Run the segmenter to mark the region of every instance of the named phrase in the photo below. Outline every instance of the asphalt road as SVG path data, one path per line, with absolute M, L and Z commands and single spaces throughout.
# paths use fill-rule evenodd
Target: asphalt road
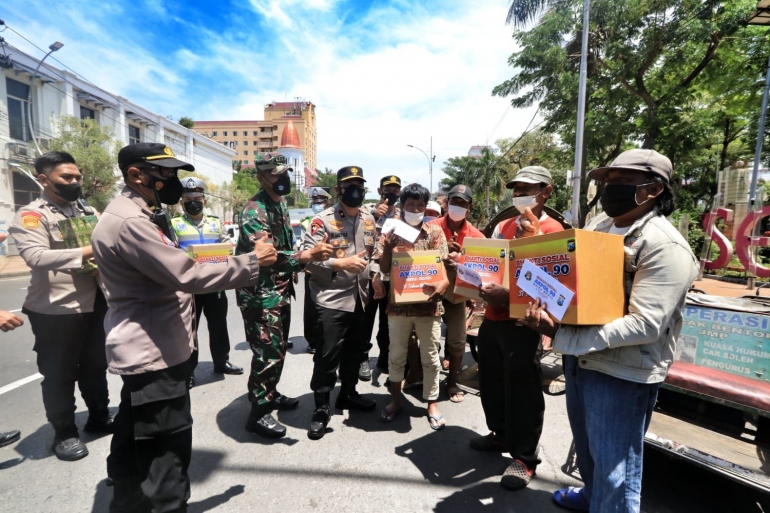
M 381 424 L 376 413 L 336 412 L 330 424 L 332 431 L 321 441 L 311 441 L 305 436 L 312 410 L 312 395 L 308 387 L 313 360 L 306 352 L 301 323 L 303 290 L 300 282 L 290 335 L 295 345 L 287 358 L 279 390 L 288 395 L 300 397 L 299 410 L 279 413 L 279 419 L 289 427 L 286 438 L 269 442 L 243 430 L 249 408 L 245 376 L 218 376 L 213 374 L 205 325 L 201 333 L 201 362 L 197 370 L 198 386 L 192 390 L 194 447 L 191 469 L 192 486 L 191 513 L 210 511 L 311 512 L 538 512 L 565 511 L 552 504 L 551 494 L 560 487 L 580 485 L 578 480 L 566 474 L 571 441 L 563 396 L 546 396 L 546 413 L 538 475 L 526 490 L 511 493 L 499 486 L 499 478 L 509 462 L 508 456 L 476 453 L 468 448 L 468 440 L 477 433 L 487 433 L 479 398 L 470 394 L 462 404 L 451 404 L 443 394 L 440 406 L 449 426 L 439 433 L 430 430 L 419 395 L 410 392 L 405 410 L 392 424 Z M 23 440 L 0 450 L 0 511 L 12 513 L 66 512 L 105 512 L 112 492 L 105 484 L 105 459 L 109 450 L 109 438 L 83 434 L 91 455 L 75 463 L 59 462 L 49 450 L 53 432 L 45 420 L 38 379 L 0 394 L 0 430 L 21 429 Z M 642 511 L 651 513 L 698 512 L 770 512 L 768 498 L 708 472 L 650 451 L 646 453 Z M 9 334 L 0 334 L 0 388 L 37 373 L 32 334 L 28 324 Z M 233 362 L 247 368 L 251 357 L 232 292 L 230 296 L 229 323 Z M 28 279 L 0 280 L 0 309 L 20 310 Z M 380 409 L 388 403 L 382 375 L 358 386 L 360 392 L 376 400 Z M 116 410 L 121 380 L 109 375 L 112 408 Z M 559 374 L 558 360 L 552 357 L 544 361 L 547 375 Z M 77 420 L 82 427 L 88 413 L 79 397 Z M 468 353 L 464 364 L 473 363 Z

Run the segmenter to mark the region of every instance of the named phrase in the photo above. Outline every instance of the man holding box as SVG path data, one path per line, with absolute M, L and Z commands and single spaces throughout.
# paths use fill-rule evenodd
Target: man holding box
M 484 238 L 484 234 L 471 225 L 466 219 L 472 208 L 473 194 L 470 187 L 461 184 L 452 188 L 448 194 L 448 214 L 429 223 L 442 227 L 448 246 L 448 254 L 443 263 L 448 272 L 450 283 L 454 284 L 456 276 L 455 269 L 461 253 L 463 242 L 466 237 L 475 238 Z M 451 401 L 456 403 L 464 401 L 464 393 L 457 385 L 457 375 L 465 352 L 466 340 L 466 318 L 465 314 L 466 300 L 462 297 L 452 298 L 451 302 L 446 296 L 442 301 L 444 309 L 443 320 L 447 327 L 445 355 L 449 362 L 449 371 L 447 379 L 447 392 Z
M 443 429 L 446 423 L 438 408 L 440 360 L 439 356 L 441 316 L 444 312 L 442 301 L 449 285 L 447 277 L 432 286 L 423 285 L 424 302 L 416 304 L 395 304 L 395 294 L 391 292 L 387 311 L 390 337 L 389 358 L 389 376 L 392 400 L 381 412 L 381 421 L 392 422 L 401 409 L 402 389 L 410 336 L 414 330 L 419 341 L 423 378 L 423 398 L 428 402 L 427 415 L 430 426 L 433 430 Z M 419 232 L 413 242 L 401 238 L 392 231 L 383 234 L 378 242 L 381 269 L 390 270 L 393 263 L 393 253 L 400 252 L 438 251 L 441 259 L 445 260 L 448 254 L 446 238 L 440 226 L 422 223 L 430 195 L 426 188 L 418 184 L 410 184 L 402 190 L 400 200 L 404 222 Z M 382 275 L 377 275 L 372 279 L 376 298 L 386 297 L 388 293 Z M 386 278 L 390 280 L 389 273 Z
M 310 386 L 314 394 L 315 408 L 308 431 L 308 438 L 319 441 L 325 434 L 327 425 L 331 417 L 330 395 L 336 384 L 338 368 L 341 387 L 335 406 L 339 409 L 369 411 L 375 408 L 376 402 L 362 396 L 356 391 L 359 369 L 364 358 L 366 346 L 364 312 L 369 299 L 369 260 L 374 249 L 375 226 L 373 217 L 360 209 L 365 196 L 365 182 L 362 169 L 356 166 L 346 166 L 337 171 L 337 187 L 338 203 L 320 213 L 312 220 L 310 232 L 304 235 L 302 247 L 308 251 L 328 242 L 333 249 L 332 258 L 307 265 L 311 270 L 310 293 L 317 310 L 318 343 Z
M 58 458 L 65 461 L 75 461 L 88 455 L 88 448 L 80 441 L 75 419 L 75 387 L 76 382 L 90 412 L 84 431 L 112 432 L 113 419 L 108 409 L 109 401 L 106 376 L 104 317 L 107 305 L 92 268 L 86 267 L 93 254 L 89 235 L 84 246 L 79 248 L 76 236 L 68 247 L 59 222 L 70 223 L 67 233 L 74 234 L 73 221 L 96 214 L 94 210 L 80 203 L 82 175 L 72 156 L 64 152 L 49 152 L 37 158 L 34 165 L 43 189 L 41 197 L 18 211 L 9 230 L 15 240 L 21 256 L 31 269 L 31 281 L 22 311 L 28 316 L 34 334 L 38 368 L 43 377 L 41 385 L 46 415 L 55 432 L 53 450 Z
M 206 184 L 200 178 L 187 177 L 180 180 L 183 188 L 182 203 L 184 213 L 172 219 L 172 226 L 177 236 L 179 248 L 186 252 L 189 245 L 213 244 L 226 242 L 230 239 L 225 232 L 218 217 L 205 214 L 204 209 L 206 205 Z M 227 323 L 228 300 L 224 290 L 205 294 L 195 294 L 196 329 L 199 333 L 201 316 L 205 313 L 209 334 L 209 344 L 215 373 L 241 375 L 244 369 L 229 362 L 230 344 Z M 198 349 L 193 356 L 197 367 Z M 191 377 L 191 384 L 194 384 L 194 373 Z
M 501 285 L 491 283 L 481 288 L 480 295 L 487 303 L 485 318 L 480 327 L 477 342 L 481 400 L 490 434 L 472 439 L 470 443 L 472 448 L 480 451 L 509 452 L 514 460 L 504 473 L 500 483 L 512 491 L 526 487 L 534 476 L 536 467 L 540 462 L 538 455 L 538 444 L 542 431 L 545 406 L 542 388 L 542 371 L 539 358 L 542 347 L 540 334 L 522 324 L 520 320 L 511 319 L 509 313 L 509 290 Z M 544 213 L 543 208 L 553 189 L 550 172 L 541 166 L 529 166 L 519 170 L 507 187 L 513 189 L 512 201 L 521 215 L 497 225 L 492 237 L 498 239 L 512 239 L 562 231 L 562 225 Z
M 669 159 L 653 150 L 634 149 L 622 153 L 607 167 L 592 170 L 588 177 L 604 183 L 600 199 L 603 210 L 585 229 L 624 236 L 625 263 L 624 284 L 628 307 L 627 315 L 601 326 L 560 326 L 544 311 L 547 306 L 536 301 L 527 308 L 525 324 L 552 338 L 554 350 L 563 354 L 567 393 L 567 409 L 574 440 L 578 465 L 585 487 L 559 490 L 552 497 L 559 505 L 576 510 L 596 512 L 639 512 L 640 506 L 644 436 L 650 422 L 658 391 L 673 360 L 676 341 L 682 326 L 682 313 L 687 291 L 698 272 L 698 262 L 687 242 L 666 218 L 676 208 L 671 187 L 672 165 Z

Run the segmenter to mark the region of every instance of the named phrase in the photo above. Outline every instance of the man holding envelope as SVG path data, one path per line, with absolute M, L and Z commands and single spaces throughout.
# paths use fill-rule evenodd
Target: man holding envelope
M 452 188 L 448 194 L 448 214 L 429 223 L 442 227 L 448 246 L 448 254 L 444 264 L 448 272 L 450 283 L 454 284 L 456 275 L 456 264 L 460 256 L 464 239 L 468 237 L 475 238 L 484 238 L 484 234 L 471 225 L 466 219 L 472 208 L 473 192 L 469 186 L 461 184 Z M 457 385 L 457 376 L 465 350 L 466 343 L 465 302 L 465 297 L 451 298 L 445 297 L 443 301 L 444 313 L 442 318 L 446 324 L 447 328 L 445 356 L 449 363 L 449 371 L 447 381 L 447 390 L 450 400 L 455 403 L 464 401 L 464 393 Z
M 481 399 L 490 433 L 470 440 L 471 447 L 480 451 L 509 452 L 514 460 L 504 473 L 500 484 L 511 490 L 521 489 L 528 485 L 540 460 L 538 456 L 538 443 L 542 432 L 545 404 L 542 389 L 542 373 L 539 357 L 542 347 L 540 334 L 522 324 L 521 320 L 509 319 L 509 289 L 491 282 L 481 288 L 480 297 L 488 303 L 484 321 L 480 327 L 477 341 Z M 513 203 L 522 215 L 500 223 L 495 229 L 492 238 L 510 239 L 534 236 L 563 230 L 562 225 L 544 213 L 543 206 L 553 190 L 551 173 L 541 166 L 529 166 L 519 170 L 507 187 L 513 189 Z
M 595 512 L 638 512 L 640 508 L 644 436 L 650 421 L 659 388 L 673 359 L 676 340 L 681 329 L 686 293 L 698 271 L 698 263 L 687 242 L 666 218 L 675 208 L 671 186 L 672 165 L 669 159 L 653 150 L 634 149 L 621 153 L 610 166 L 592 170 L 588 177 L 605 183 L 600 198 L 603 211 L 585 229 L 624 236 L 625 262 L 624 284 L 629 313 L 601 326 L 569 326 L 557 324 L 546 312 L 547 304 L 531 303 L 526 313 L 525 324 L 554 339 L 554 349 L 564 355 L 564 370 L 567 388 L 567 409 L 574 440 L 578 464 L 585 487 L 559 490 L 553 496 L 555 502 L 570 509 Z

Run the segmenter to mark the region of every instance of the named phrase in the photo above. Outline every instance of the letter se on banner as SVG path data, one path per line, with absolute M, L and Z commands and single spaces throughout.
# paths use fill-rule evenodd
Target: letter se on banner
M 756 265 L 756 277 L 770 277 L 770 268 L 763 266 L 754 260 L 750 250 L 750 241 L 755 225 L 765 217 L 770 215 L 770 206 L 765 206 L 758 212 L 750 212 L 738 228 L 736 232 L 736 252 L 739 260 L 745 269 L 751 269 L 752 264 Z M 712 240 L 720 248 L 720 257 L 713 261 L 706 261 L 705 268 L 711 270 L 720 269 L 728 265 L 733 253 L 732 244 L 721 232 L 718 228 L 714 227 L 712 233 Z M 707 231 L 712 217 L 730 220 L 733 211 L 719 207 L 715 212 L 710 212 L 705 215 L 701 226 Z M 762 234 L 758 237 L 755 245 L 765 247 L 770 246 L 770 236 Z

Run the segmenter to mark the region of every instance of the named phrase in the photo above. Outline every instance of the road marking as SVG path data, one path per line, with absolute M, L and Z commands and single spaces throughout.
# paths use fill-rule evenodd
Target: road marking
M 26 384 L 38 380 L 44 377 L 39 373 L 23 378 L 1 388 L 0 389 L 0 395 L 13 390 L 22 386 Z

